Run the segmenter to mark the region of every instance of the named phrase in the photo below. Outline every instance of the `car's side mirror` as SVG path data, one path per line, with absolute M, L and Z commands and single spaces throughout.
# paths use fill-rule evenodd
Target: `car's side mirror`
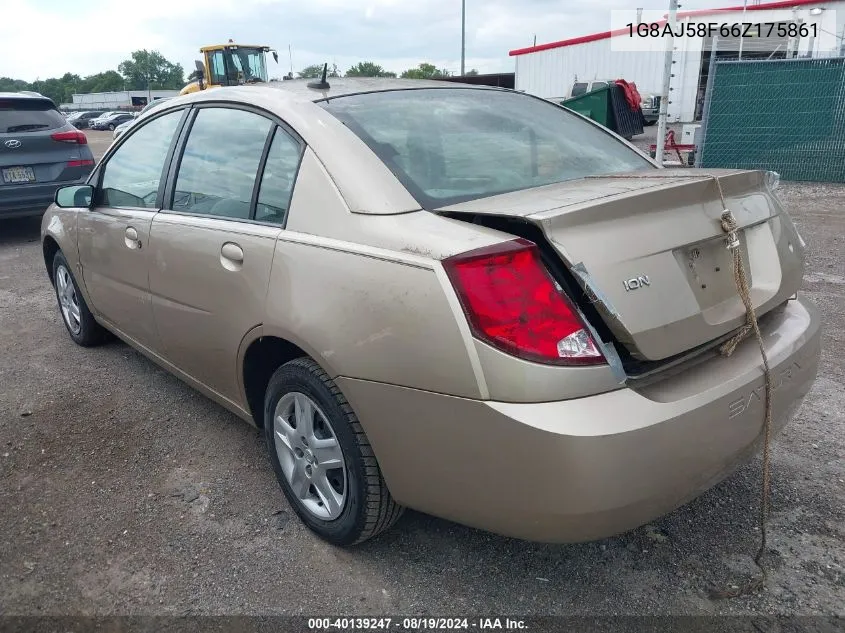
M 204 81 L 205 73 L 205 68 L 203 62 L 199 60 L 195 60 L 195 75 L 197 79 L 198 84 L 200 91 L 205 89 Z
M 91 208 L 93 199 L 94 189 L 91 185 L 74 185 L 62 187 L 56 191 L 55 200 L 55 204 L 61 208 Z

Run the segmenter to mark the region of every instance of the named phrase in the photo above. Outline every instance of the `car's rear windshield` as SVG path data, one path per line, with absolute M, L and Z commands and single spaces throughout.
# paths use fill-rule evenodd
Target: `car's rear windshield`
M 434 88 L 366 93 L 329 99 L 319 103 L 356 133 L 383 161 L 424 208 L 437 208 L 456 203 L 593 175 L 600 175 L 655 168 L 646 158 L 600 128 L 550 102 L 518 93 L 484 89 Z
M 59 128 L 66 124 L 66 120 L 56 108 L 49 102 L 36 99 L 0 99 L 0 133 L 17 133 L 41 131 Z

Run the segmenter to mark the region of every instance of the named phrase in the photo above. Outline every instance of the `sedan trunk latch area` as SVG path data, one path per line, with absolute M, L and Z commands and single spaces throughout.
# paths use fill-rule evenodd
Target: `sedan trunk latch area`
M 728 234 L 727 243 L 727 249 L 732 251 L 740 247 L 740 243 L 736 232 L 737 228 L 737 223 L 732 213 L 729 209 L 724 209 L 720 218 L 722 229 Z

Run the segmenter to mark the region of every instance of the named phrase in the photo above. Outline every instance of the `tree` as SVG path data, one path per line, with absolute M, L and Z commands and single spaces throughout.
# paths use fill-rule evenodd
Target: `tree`
M 346 73 L 346 77 L 384 77 L 395 78 L 396 74 L 386 70 L 380 65 L 373 62 L 361 62 L 351 67 Z
M 477 76 L 479 75 L 479 71 L 476 69 L 471 69 L 465 73 L 465 76 Z
M 133 90 L 160 89 L 180 89 L 184 84 L 184 70 L 181 64 L 174 64 L 166 59 L 157 51 L 149 51 L 144 49 L 132 52 L 131 59 L 123 61 L 117 68 L 126 80 L 126 89 Z
M 0 77 L 0 92 L 14 92 L 32 89 L 31 84 L 25 81 L 8 77 Z
M 87 77 L 79 82 L 77 92 L 114 92 L 123 90 L 126 82 L 122 76 L 117 72 L 113 70 L 99 73 Z
M 437 69 L 433 64 L 427 63 L 420 63 L 418 67 L 404 71 L 401 75 L 402 78 L 417 79 L 436 79 L 450 76 L 449 71 L 444 69 Z
M 312 65 L 308 66 L 297 73 L 300 78 L 307 78 L 311 79 L 316 78 L 321 78 L 322 76 L 324 66 L 322 63 L 318 65 Z M 336 64 L 333 64 L 328 68 L 327 77 L 334 78 L 340 77 L 341 75 Z

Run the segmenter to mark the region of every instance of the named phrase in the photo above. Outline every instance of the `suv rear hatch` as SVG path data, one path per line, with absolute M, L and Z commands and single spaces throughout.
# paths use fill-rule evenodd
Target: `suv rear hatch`
M 41 97 L 26 95 L 0 95 L 0 187 L 24 184 L 46 183 L 79 179 L 93 169 L 93 157 L 86 145 L 87 139 L 64 119 L 51 100 Z
M 705 172 L 663 169 L 651 176 L 646 172 L 574 180 L 443 207 L 438 212 L 454 217 L 513 217 L 536 225 L 584 290 L 583 300 L 591 301 L 609 330 L 636 360 L 658 361 L 679 355 L 726 336 L 744 323 L 745 310 L 735 288 L 731 255 L 719 220 L 723 210 L 714 176 L 718 177 L 728 206 L 736 218 L 751 289 L 751 297 L 759 317 L 785 301 L 800 288 L 803 272 L 803 242 L 767 184 L 765 171 L 709 170 Z

